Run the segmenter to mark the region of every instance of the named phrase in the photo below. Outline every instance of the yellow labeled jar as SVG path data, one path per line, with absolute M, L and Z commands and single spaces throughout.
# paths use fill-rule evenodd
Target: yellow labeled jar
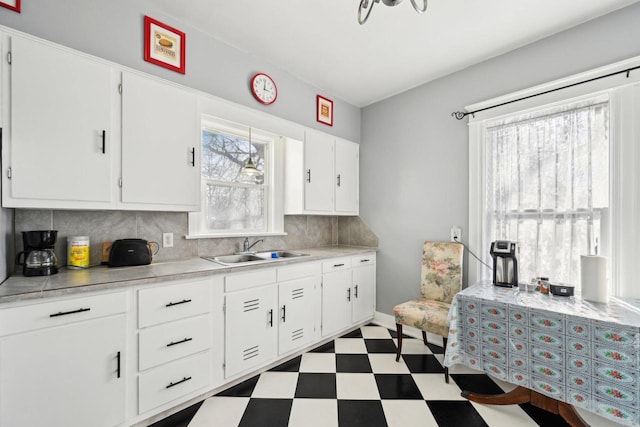
M 68 237 L 68 266 L 71 268 L 88 268 L 90 263 L 90 240 L 88 236 L 75 236 L 71 237 Z

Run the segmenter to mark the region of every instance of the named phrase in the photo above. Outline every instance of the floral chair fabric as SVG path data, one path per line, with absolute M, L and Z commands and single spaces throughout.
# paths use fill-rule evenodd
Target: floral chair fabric
M 462 286 L 462 274 L 464 245 L 454 242 L 436 242 L 426 241 L 423 249 L 422 268 L 421 297 L 395 306 L 394 311 L 398 335 L 398 345 L 396 361 L 400 359 L 402 340 L 402 325 L 410 326 L 421 330 L 425 344 L 427 344 L 426 332 L 442 336 L 445 348 L 449 330 L 447 318 L 451 303 L 456 293 L 460 291 Z M 445 379 L 448 383 L 448 371 L 445 367 Z

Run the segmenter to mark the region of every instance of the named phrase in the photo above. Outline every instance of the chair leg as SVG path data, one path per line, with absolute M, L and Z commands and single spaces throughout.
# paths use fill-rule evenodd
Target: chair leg
M 428 344 L 426 332 L 424 331 L 422 331 L 422 334 L 424 345 L 427 345 Z
M 398 362 L 400 358 L 401 354 L 402 340 L 402 324 L 396 324 L 397 328 L 397 349 L 396 362 Z
M 444 367 L 445 382 L 448 384 L 449 384 L 449 376 L 448 367 Z M 447 351 L 446 350 L 447 344 L 447 338 L 445 337 L 443 337 L 443 350 Z

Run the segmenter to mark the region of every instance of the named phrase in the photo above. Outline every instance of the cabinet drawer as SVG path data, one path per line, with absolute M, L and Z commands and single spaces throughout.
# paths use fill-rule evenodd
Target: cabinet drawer
M 370 253 L 368 254 L 353 256 L 351 259 L 352 267 L 357 268 L 355 267 L 361 266 L 375 264 L 376 261 L 376 257 L 375 253 Z
M 225 278 L 225 292 L 232 292 L 265 285 L 276 283 L 276 271 L 275 267 L 270 269 L 264 269 L 228 275 Z
M 143 370 L 205 350 L 211 347 L 211 320 L 209 315 L 172 322 L 143 330 L 139 333 L 139 370 Z
M 0 310 L 0 336 L 37 329 L 61 325 L 73 322 L 91 319 L 119 313 L 127 312 L 127 301 L 126 292 L 118 292 L 116 293 L 106 294 L 77 298 L 73 298 L 51 302 L 11 308 Z
M 347 269 L 351 268 L 351 258 L 343 257 L 345 258 L 338 258 L 327 260 L 322 263 L 322 272 L 325 273 L 341 270 Z
M 321 264 L 318 262 L 314 263 L 304 263 L 281 267 L 277 268 L 277 281 L 281 282 L 319 275 L 321 274 Z
M 200 354 L 176 361 L 161 367 L 152 370 L 139 376 L 139 414 L 143 413 L 209 385 L 210 381 L 211 356 L 209 351 Z
M 209 279 L 202 279 L 204 280 L 186 282 L 150 289 L 143 289 L 138 291 L 138 326 L 141 328 L 157 324 L 163 323 L 210 312 L 210 303 L 211 283 Z

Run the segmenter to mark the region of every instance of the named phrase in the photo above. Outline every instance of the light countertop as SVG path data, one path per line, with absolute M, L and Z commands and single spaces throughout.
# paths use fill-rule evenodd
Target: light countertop
M 0 304 L 21 301 L 63 296 L 70 294 L 114 289 L 139 285 L 158 283 L 163 281 L 185 279 L 207 276 L 213 274 L 220 274 L 272 267 L 303 262 L 317 261 L 336 257 L 357 255 L 376 251 L 378 248 L 347 246 L 328 246 L 324 247 L 299 249 L 293 251 L 309 254 L 309 256 L 294 258 L 280 258 L 276 260 L 247 265 L 227 266 L 201 258 L 193 258 L 159 262 L 141 266 L 110 268 L 106 266 L 97 266 L 86 269 L 69 269 L 63 266 L 56 275 L 36 277 L 25 277 L 19 272 L 10 277 L 0 285 Z

